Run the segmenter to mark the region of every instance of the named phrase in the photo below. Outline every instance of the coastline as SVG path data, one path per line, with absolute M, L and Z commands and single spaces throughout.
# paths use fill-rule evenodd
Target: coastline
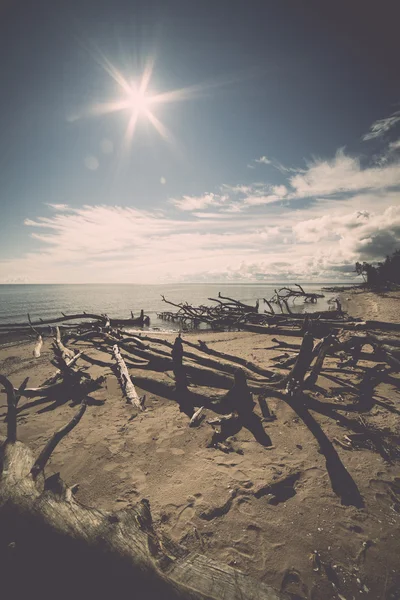
M 353 390 L 358 387 L 362 371 L 378 363 L 373 360 L 360 360 L 358 367 L 341 373 L 339 359 L 327 356 L 325 373 L 319 377 L 312 412 L 289 404 L 270 391 L 266 403 L 276 419 L 264 419 L 256 394 L 254 409 L 273 445 L 264 447 L 246 426 L 228 438 L 229 444 L 225 450 L 209 446 L 214 431 L 208 420 L 216 416 L 212 410 L 204 409 L 205 417 L 199 427 L 191 428 L 176 402 L 136 386 L 139 395 L 146 394 L 146 411 L 135 416 L 123 395 L 114 372 L 111 352 L 80 341 L 74 348 L 82 350 L 93 359 L 93 363 L 81 363 L 92 377 L 105 376 L 104 386 L 91 394 L 93 401 L 79 425 L 57 447 L 48 465 L 48 474 L 59 472 L 68 484 L 80 483 L 77 499 L 84 504 L 109 510 L 128 509 L 144 498 L 150 501 L 155 529 L 190 550 L 232 566 L 273 587 L 303 600 L 334 600 L 337 588 L 347 598 L 378 597 L 385 585 L 389 591 L 400 584 L 398 565 L 399 541 L 394 532 L 400 521 L 399 457 L 395 454 L 388 459 L 370 441 L 349 449 L 342 441 L 364 422 L 375 432 L 390 431 L 391 446 L 399 448 L 398 393 L 394 385 L 383 382 L 376 387 L 377 405 L 359 415 Z M 274 348 L 273 335 L 236 331 L 194 331 L 182 333 L 184 339 L 196 343 L 200 337 L 210 348 L 254 362 L 260 367 L 279 371 L 274 360 L 282 354 L 282 349 Z M 17 436 L 37 454 L 53 432 L 70 420 L 76 409 L 68 400 L 20 399 Z M 29 386 L 39 386 L 54 373 L 52 339 L 45 337 L 40 358 L 32 358 L 34 340 L 0 350 L 0 369 L 17 387 L 29 375 Z M 382 296 L 354 288 L 339 295 L 345 309 L 354 317 L 398 322 L 398 298 L 390 294 Z M 326 447 L 331 448 L 355 484 L 365 503 L 364 507 L 343 504 L 336 493 L 325 454 Z M 5 435 L 6 399 L 0 394 L 0 437 Z M 134 382 L 150 372 L 133 365 L 129 367 Z M 172 332 L 147 331 L 146 335 L 171 340 Z M 325 567 L 318 569 L 311 559 L 317 555 Z M 298 346 L 299 338 L 284 337 L 284 341 Z M 173 374 L 151 373 L 155 381 Z M 203 391 L 211 395 L 216 388 L 203 387 Z M 269 492 L 278 484 L 276 495 Z
M 400 291 L 374 292 L 362 289 L 353 288 L 339 293 L 339 299 L 342 305 L 342 309 L 351 316 L 365 320 L 376 320 L 394 323 L 400 323 Z

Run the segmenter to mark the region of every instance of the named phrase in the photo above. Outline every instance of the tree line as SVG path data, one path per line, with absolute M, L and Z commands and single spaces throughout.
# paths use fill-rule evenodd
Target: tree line
M 387 256 L 384 262 L 380 262 L 375 265 L 365 262 L 361 263 L 356 261 L 355 270 L 358 275 L 362 276 L 364 281 L 369 287 L 378 288 L 396 286 L 400 285 L 400 249 L 397 249 L 391 256 Z

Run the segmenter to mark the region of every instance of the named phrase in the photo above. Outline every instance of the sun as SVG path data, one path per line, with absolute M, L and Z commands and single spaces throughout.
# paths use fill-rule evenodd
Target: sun
M 123 111 L 129 116 L 125 134 L 125 142 L 128 147 L 132 141 L 138 121 L 144 119 L 149 121 L 163 139 L 175 145 L 175 141 L 171 133 L 154 113 L 160 105 L 188 100 L 200 96 L 207 87 L 218 87 L 223 83 L 199 85 L 157 93 L 152 89 L 148 89 L 152 78 L 155 58 L 149 57 L 140 76 L 136 80 L 127 79 L 111 62 L 102 52 L 99 48 L 95 47 L 93 52 L 90 52 L 95 60 L 117 85 L 120 91 L 120 96 L 108 102 L 98 103 L 93 105 L 76 118 L 83 116 L 98 116 Z
M 137 85 L 133 84 L 127 100 L 128 106 L 132 113 L 146 114 L 147 111 L 149 111 L 151 103 L 151 97 L 147 95 L 145 91 L 141 91 Z
M 98 46 L 91 44 L 88 50 L 92 57 L 113 80 L 117 85 L 120 91 L 120 96 L 108 102 L 98 103 L 83 111 L 79 114 L 73 116 L 73 121 L 85 117 L 101 116 L 107 114 L 123 111 L 128 115 L 128 122 L 125 134 L 126 147 L 132 142 L 138 120 L 144 119 L 150 122 L 163 139 L 177 145 L 171 133 L 154 113 L 158 106 L 171 103 L 181 102 L 203 97 L 206 91 L 240 81 L 237 77 L 224 78 L 183 88 L 156 93 L 152 89 L 150 94 L 149 85 L 152 78 L 155 61 L 153 56 L 148 57 L 140 77 L 133 81 L 125 77 L 120 70 L 115 67 Z
M 129 146 L 133 138 L 137 123 L 139 119 L 145 119 L 150 122 L 161 136 L 167 141 L 172 142 L 173 138 L 172 135 L 156 116 L 151 109 L 153 104 L 161 104 L 165 102 L 172 102 L 175 98 L 170 98 L 171 93 L 163 94 L 150 94 L 148 88 L 152 76 L 154 61 L 149 60 L 140 78 L 136 82 L 128 81 L 116 67 L 102 54 L 97 61 L 118 85 L 121 91 L 120 97 L 109 102 L 92 105 L 86 114 L 89 116 L 98 116 L 119 111 L 126 111 L 128 115 L 128 122 L 125 134 L 125 141 L 127 146 Z

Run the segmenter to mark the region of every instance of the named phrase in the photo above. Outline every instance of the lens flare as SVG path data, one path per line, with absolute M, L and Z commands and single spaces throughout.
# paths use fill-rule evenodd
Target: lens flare
M 125 134 L 125 141 L 130 144 L 133 138 L 138 121 L 144 119 L 152 125 L 162 138 L 170 143 L 174 142 L 172 134 L 153 112 L 159 105 L 179 102 L 201 97 L 208 94 L 211 90 L 231 84 L 243 79 L 235 77 L 225 78 L 193 86 L 162 92 L 149 93 L 149 86 L 152 79 L 154 67 L 154 57 L 149 57 L 140 78 L 134 82 L 130 81 L 119 71 L 96 45 L 91 44 L 91 48 L 87 48 L 94 59 L 117 85 L 121 92 L 120 97 L 107 102 L 97 103 L 73 118 L 71 122 L 83 117 L 100 116 L 121 111 L 127 112 L 128 123 Z

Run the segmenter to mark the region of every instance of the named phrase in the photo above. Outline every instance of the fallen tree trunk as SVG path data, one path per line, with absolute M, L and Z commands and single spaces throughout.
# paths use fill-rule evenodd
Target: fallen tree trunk
M 40 319 L 37 321 L 32 321 L 28 314 L 28 322 L 16 323 L 0 323 L 0 330 L 23 329 L 35 327 L 40 327 L 46 325 L 51 325 L 73 320 L 79 320 L 83 321 L 90 320 L 92 325 L 99 324 L 105 325 L 108 320 L 111 327 L 116 326 L 132 326 L 134 325 L 141 326 L 145 323 L 149 323 L 149 318 L 144 315 L 144 311 L 141 311 L 140 317 L 124 319 L 116 318 L 110 318 L 105 315 L 101 315 L 90 313 L 79 313 L 71 315 L 65 315 L 51 319 Z
M 124 360 L 121 355 L 117 343 L 113 347 L 113 354 L 116 361 L 116 365 L 119 373 L 119 380 L 124 394 L 125 394 L 128 403 L 132 404 L 141 411 L 145 410 L 144 409 L 144 403 L 145 397 L 139 398 L 134 385 L 129 374 L 127 367 Z
M 277 326 L 267 326 L 248 323 L 238 323 L 238 329 L 252 332 L 256 333 L 272 335 L 283 335 L 293 337 L 303 337 L 302 329 L 294 329 L 284 328 Z

